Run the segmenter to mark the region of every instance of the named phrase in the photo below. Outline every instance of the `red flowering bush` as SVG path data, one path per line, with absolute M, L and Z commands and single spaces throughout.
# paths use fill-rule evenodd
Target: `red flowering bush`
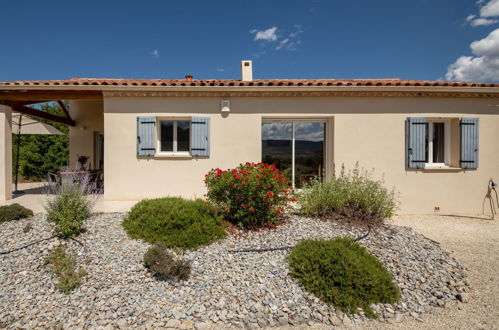
M 210 206 L 215 208 L 230 222 L 246 228 L 255 228 L 277 223 L 284 213 L 289 201 L 294 201 L 292 195 L 293 189 L 275 166 L 263 163 L 251 163 L 247 162 L 234 169 L 225 170 L 213 169 L 205 176 L 205 181 L 208 191 L 207 196 Z

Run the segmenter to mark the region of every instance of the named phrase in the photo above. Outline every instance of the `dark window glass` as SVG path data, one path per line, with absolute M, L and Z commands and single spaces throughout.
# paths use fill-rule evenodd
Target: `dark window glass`
M 276 122 L 264 122 L 262 125 L 262 161 L 265 163 L 274 164 L 289 180 L 291 183 L 292 173 L 292 123 Z
M 161 150 L 159 151 L 166 152 L 172 152 L 173 150 L 173 122 L 171 121 L 161 121 L 160 134 L 160 142 Z
M 323 174 L 324 166 L 324 138 L 325 124 L 317 122 L 295 122 L 295 183 L 296 187 L 301 187 L 303 183 L 316 176 Z
M 181 152 L 186 151 L 190 151 L 190 122 L 186 121 L 178 121 L 177 124 L 177 151 Z
M 443 123 L 433 123 L 433 162 L 436 163 L 444 163 L 445 161 L 445 131 L 444 133 L 445 124 Z

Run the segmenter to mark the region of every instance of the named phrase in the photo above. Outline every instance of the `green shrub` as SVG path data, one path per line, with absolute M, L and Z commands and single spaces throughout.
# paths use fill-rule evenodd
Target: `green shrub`
M 189 276 L 191 269 L 190 263 L 182 260 L 176 260 L 168 251 L 167 247 L 164 244 L 158 243 L 148 249 L 144 255 L 144 265 L 158 278 L 164 280 L 186 280 Z
M 16 203 L 13 204 L 4 206 L 0 206 L 0 223 L 10 221 L 17 220 L 25 218 L 29 218 L 33 216 L 33 212 L 31 210 L 24 207 Z
M 50 251 L 49 256 L 45 260 L 47 267 L 58 277 L 58 281 L 55 285 L 57 289 L 66 294 L 70 293 L 70 292 L 81 284 L 82 279 L 86 274 L 85 270 L 77 266 L 76 256 L 66 253 L 64 246 L 57 246 Z
M 221 217 L 214 211 L 204 206 L 202 200 L 197 200 L 193 201 L 180 198 L 157 198 L 159 199 L 142 200 L 133 207 L 123 221 L 122 225 L 131 238 L 142 239 L 150 243 L 162 243 L 169 247 L 177 247 L 183 249 L 194 249 L 203 245 L 209 245 L 215 240 L 223 238 L 226 236 Z
M 399 291 L 394 283 L 391 275 L 380 261 L 363 247 L 352 239 L 347 237 L 328 240 L 304 240 L 294 247 L 288 259 L 291 273 L 305 289 L 313 293 L 325 302 L 333 305 L 343 311 L 349 313 L 355 313 L 358 307 L 362 308 L 367 316 L 374 316 L 373 310 L 368 306 L 373 303 L 393 303 L 399 300 Z
M 45 207 L 47 213 L 48 221 L 54 224 L 54 232 L 57 237 L 62 238 L 71 238 L 81 233 L 84 229 L 84 222 L 88 219 L 91 214 L 92 208 L 95 201 L 95 196 L 91 194 L 93 191 L 90 185 L 88 176 L 77 178 L 68 177 L 54 192 L 56 196 L 47 200 Z
M 26 233 L 27 233 L 33 229 L 31 228 L 33 228 L 31 223 L 27 223 L 23 228 L 23 232 Z
M 290 200 L 294 200 L 291 196 L 292 190 L 287 179 L 283 176 L 275 166 L 262 163 L 250 163 L 248 162 L 233 169 L 226 170 L 216 169 L 211 170 L 205 177 L 205 182 L 208 190 L 207 197 L 209 201 L 217 210 L 223 214 L 225 219 L 230 222 L 246 228 L 255 228 L 278 222 L 282 216 Z
M 333 216 L 342 216 L 351 217 L 362 220 L 381 220 L 393 216 L 397 208 L 397 200 L 394 191 L 388 191 L 384 186 L 384 182 L 373 178 L 372 173 L 364 170 L 359 170 L 357 164 L 353 171 L 348 173 L 342 168 L 340 175 L 329 180 L 323 180 L 319 177 L 306 184 L 303 190 L 298 197 L 299 203 L 301 208 L 300 212 L 305 215 L 322 217 Z

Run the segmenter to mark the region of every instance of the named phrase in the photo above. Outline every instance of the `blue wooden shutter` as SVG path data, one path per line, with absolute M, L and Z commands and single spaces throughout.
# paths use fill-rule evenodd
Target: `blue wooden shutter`
M 137 156 L 153 156 L 155 153 L 155 137 L 156 117 L 144 116 L 142 117 L 137 117 Z
M 193 117 L 191 124 L 192 129 L 191 144 L 191 155 L 196 156 L 210 156 L 210 117 Z
M 462 118 L 460 122 L 460 164 L 461 168 L 473 169 L 478 167 L 478 154 L 479 132 L 479 118 Z
M 407 168 L 424 168 L 428 160 L 427 142 L 428 138 L 428 123 L 426 118 L 416 117 L 409 117 L 406 122 L 406 149 L 406 156 Z

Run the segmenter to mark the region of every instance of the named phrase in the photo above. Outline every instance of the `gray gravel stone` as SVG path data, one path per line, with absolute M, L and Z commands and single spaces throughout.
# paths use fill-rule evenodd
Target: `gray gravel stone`
M 251 326 L 256 327 L 321 323 L 335 326 L 356 324 L 368 320 L 363 314 L 347 316 L 303 290 L 290 275 L 285 258 L 290 251 L 281 250 L 258 253 L 228 253 L 229 250 L 270 248 L 294 245 L 302 239 L 313 238 L 328 238 L 345 235 L 356 237 L 364 234 L 357 230 L 344 228 L 328 222 L 294 216 L 276 229 L 242 233 L 198 250 L 185 252 L 180 257 L 191 261 L 192 273 L 189 279 L 180 283 L 156 280 L 143 267 L 143 255 L 149 245 L 141 241 L 129 239 L 121 227 L 123 214 L 96 214 L 86 223 L 87 231 L 77 238 L 82 244 L 72 241 L 67 241 L 68 248 L 76 254 L 79 263 L 88 273 L 81 286 L 67 296 L 54 289 L 54 278 L 42 264 L 50 249 L 60 243 L 54 239 L 3 256 L 0 260 L 0 322 L 11 328 L 59 327 L 62 323 L 71 328 L 115 327 L 122 328 L 189 328 L 206 329 L 214 325 L 222 328 Z M 395 305 L 375 304 L 371 307 L 386 320 L 429 312 L 438 305 L 449 307 L 459 299 L 466 302 L 469 289 L 465 273 L 461 265 L 436 243 L 406 228 L 388 226 L 360 242 L 384 263 L 401 289 L 401 302 Z M 31 219 L 0 224 L 0 252 L 52 235 L 44 215 L 36 215 Z M 26 234 L 21 230 L 29 220 L 34 228 Z

